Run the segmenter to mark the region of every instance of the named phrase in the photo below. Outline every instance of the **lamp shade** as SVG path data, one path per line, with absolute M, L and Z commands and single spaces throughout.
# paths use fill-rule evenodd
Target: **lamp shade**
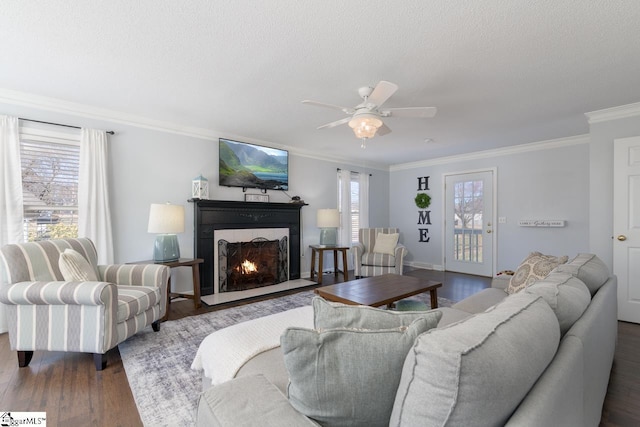
M 173 205 L 168 203 L 166 204 L 151 204 L 149 216 L 148 229 L 148 233 L 169 234 L 180 233 L 184 232 L 185 226 L 184 206 L 180 205 Z
M 356 137 L 361 138 L 373 138 L 378 130 L 382 125 L 383 123 L 380 118 L 373 114 L 367 113 L 359 114 L 349 121 L 349 125 L 353 130 Z
M 339 210 L 335 209 L 319 209 L 317 212 L 317 226 L 321 229 L 320 238 L 320 245 L 335 246 L 337 242 L 337 229 L 340 224 Z
M 166 204 L 151 204 L 148 227 L 148 233 L 158 233 L 154 243 L 154 253 L 153 258 L 155 262 L 172 262 L 180 259 L 179 243 L 175 233 L 180 233 L 184 232 L 184 207 L 180 205 L 172 205 L 168 203 Z
M 317 228 L 338 228 L 340 224 L 339 211 L 336 209 L 319 209 L 317 212 Z

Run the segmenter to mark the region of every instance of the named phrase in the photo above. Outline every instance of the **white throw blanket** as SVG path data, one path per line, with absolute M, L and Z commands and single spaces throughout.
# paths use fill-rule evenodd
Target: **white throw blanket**
M 280 337 L 288 327 L 294 327 L 313 328 L 313 306 L 305 306 L 236 324 L 214 332 L 206 337 L 201 343 L 191 366 L 192 370 L 204 370 L 204 376 L 211 380 L 211 385 L 216 385 L 233 379 L 242 366 L 249 360 L 260 353 L 280 346 Z

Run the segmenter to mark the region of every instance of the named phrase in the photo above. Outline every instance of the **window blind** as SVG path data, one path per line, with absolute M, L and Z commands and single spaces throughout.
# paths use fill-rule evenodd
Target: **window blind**
M 29 241 L 63 237 L 77 237 L 78 183 L 80 146 L 48 141 L 41 141 L 33 139 L 21 139 L 21 145 L 22 182 L 24 205 L 25 227 L 25 240 Z

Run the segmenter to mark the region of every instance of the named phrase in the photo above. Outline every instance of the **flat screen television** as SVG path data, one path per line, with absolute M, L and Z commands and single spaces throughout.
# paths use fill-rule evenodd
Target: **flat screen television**
M 219 143 L 219 185 L 221 186 L 278 190 L 288 190 L 288 151 L 280 149 L 273 148 L 220 138 Z

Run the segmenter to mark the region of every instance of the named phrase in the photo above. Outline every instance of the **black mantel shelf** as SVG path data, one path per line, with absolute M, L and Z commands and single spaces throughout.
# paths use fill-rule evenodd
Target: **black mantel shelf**
M 214 231 L 225 229 L 278 228 L 288 228 L 290 245 L 289 280 L 300 279 L 300 259 L 301 249 L 300 210 L 307 204 L 292 203 L 251 202 L 218 200 L 191 199 L 188 201 L 194 203 L 194 249 L 195 257 L 205 259 L 202 265 L 201 284 L 201 295 L 208 295 L 213 293 L 215 265 L 218 260 L 214 260 Z

